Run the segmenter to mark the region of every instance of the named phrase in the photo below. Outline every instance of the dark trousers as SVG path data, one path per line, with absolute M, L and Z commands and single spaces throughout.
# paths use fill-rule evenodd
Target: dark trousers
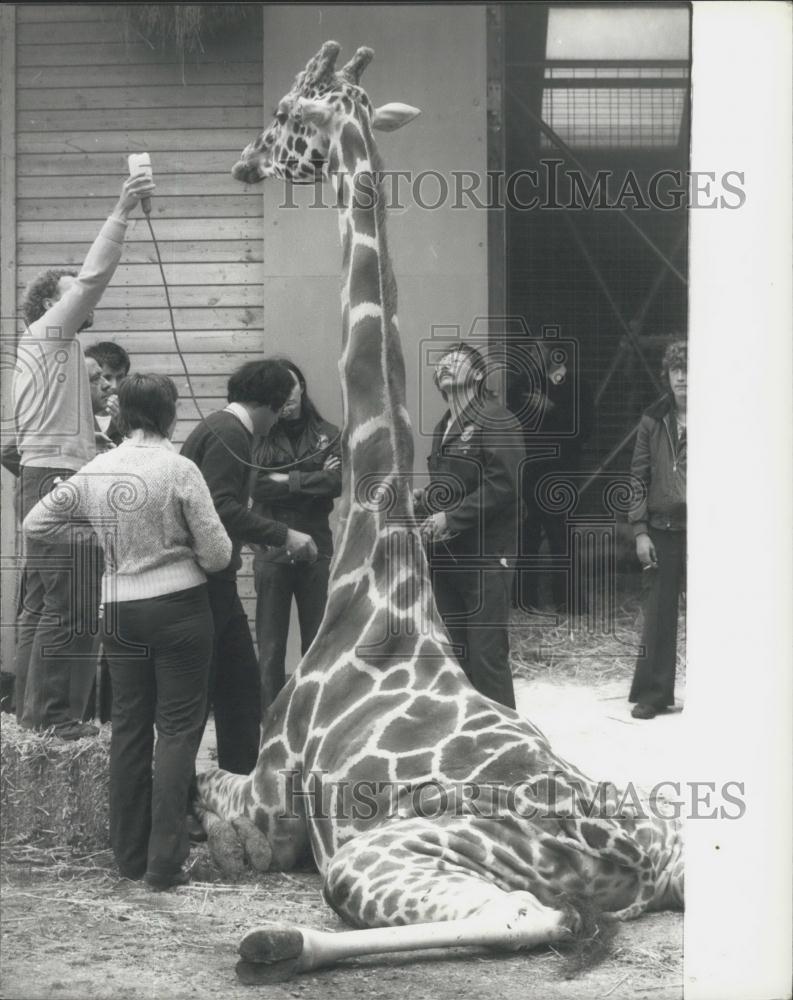
M 103 555 L 88 524 L 75 524 L 68 535 L 62 535 L 58 542 L 27 540 L 19 615 L 17 622 L 17 640 L 15 694 L 17 716 L 23 727 L 40 729 L 67 725 L 83 716 L 95 670 L 98 642 L 98 610 Z M 21 477 L 23 519 L 41 497 L 51 491 L 55 477 L 69 478 L 73 472 L 59 469 L 34 469 L 23 467 Z
M 648 577 L 644 606 L 644 624 L 641 643 L 644 650 L 637 659 L 629 700 L 661 709 L 674 704 L 674 687 L 676 667 L 679 596 L 685 584 L 686 564 L 686 532 L 650 529 L 649 533 L 655 547 L 658 564 L 656 568 L 645 571 L 642 576 Z
M 534 463 L 525 465 L 521 484 L 524 515 L 520 528 L 520 555 L 529 559 L 539 556 L 543 535 L 547 542 L 548 553 L 552 556 L 563 556 L 567 554 L 566 514 L 549 508 L 537 494 L 537 488 L 543 475 L 561 472 L 558 463 Z M 515 576 L 515 590 L 513 594 L 516 605 L 523 608 L 540 607 L 540 580 L 545 573 L 550 579 L 551 598 L 557 610 L 565 610 L 567 603 L 566 573 L 529 568 L 520 570 Z
M 292 600 L 296 601 L 301 639 L 301 655 L 305 655 L 318 630 L 326 606 L 330 558 L 321 555 L 314 564 L 301 563 L 291 564 L 257 559 L 254 564 L 255 585 L 257 594 L 256 625 L 262 698 L 262 716 L 275 699 L 285 683 L 285 659 Z
M 486 696 L 510 708 L 516 707 L 509 657 L 509 617 L 510 595 L 513 570 L 496 566 L 468 569 L 432 568 L 433 591 L 437 608 L 443 619 L 453 644 L 460 647 L 457 655 L 460 664 L 474 687 Z
M 103 724 L 111 721 L 112 701 L 112 685 L 107 657 L 103 647 L 100 652 L 98 671 L 94 681 L 86 709 L 83 715 L 83 721 L 88 721 L 96 717 Z
M 218 766 L 230 772 L 247 775 L 255 768 L 260 740 L 261 699 L 258 663 L 247 617 L 238 596 L 236 580 L 213 577 L 208 580 L 208 593 L 215 633 L 214 650 L 209 678 L 209 705 L 213 709 L 217 740 Z
M 108 604 L 105 610 L 103 641 L 112 678 L 113 694 L 110 770 L 110 829 L 113 852 L 122 876 L 140 878 L 147 871 L 166 878 L 176 873 L 190 852 L 186 823 L 188 795 L 205 716 L 207 681 L 212 650 L 212 623 L 206 586 L 201 586 L 151 599 Z

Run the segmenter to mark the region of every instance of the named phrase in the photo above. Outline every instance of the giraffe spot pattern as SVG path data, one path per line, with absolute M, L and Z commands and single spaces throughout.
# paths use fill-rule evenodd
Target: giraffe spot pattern
M 598 849 L 606 846 L 608 842 L 608 832 L 602 828 L 592 823 L 581 823 L 581 832 L 587 844 L 593 848 Z
M 307 826 L 330 904 L 355 925 L 463 916 L 509 892 L 529 891 L 550 906 L 557 904 L 559 892 L 582 887 L 600 896 L 622 917 L 639 914 L 655 892 L 657 875 L 680 845 L 676 825 L 628 817 L 595 819 L 553 818 L 549 804 L 569 804 L 575 770 L 555 757 L 537 729 L 507 710 L 491 710 L 447 658 L 442 635 L 409 634 L 410 619 L 421 606 L 422 594 L 412 595 L 404 579 L 394 578 L 383 587 L 389 549 L 377 545 L 386 519 L 357 507 L 352 492 L 362 474 L 412 468 L 412 444 L 404 407 L 404 368 L 397 341 L 393 280 L 382 231 L 382 204 L 370 204 L 379 161 L 371 136 L 367 95 L 315 61 L 297 79 L 271 129 L 249 148 L 256 161 L 280 163 L 279 176 L 319 176 L 326 163 L 347 168 L 346 207 L 342 205 L 345 287 L 342 377 L 346 394 L 347 425 L 343 437 L 345 493 L 340 506 L 340 522 L 346 525 L 337 548 L 323 633 L 297 671 L 286 710 L 269 716 L 268 733 L 253 779 L 217 773 L 199 776 L 199 801 L 217 815 L 249 814 L 271 831 L 283 788 L 273 777 L 274 766 L 315 768 L 329 787 L 352 776 L 405 783 L 397 805 L 408 812 L 413 791 L 429 788 L 430 802 L 439 803 L 460 777 L 477 782 L 524 782 L 515 803 L 545 807 L 548 815 L 512 815 L 500 820 L 479 819 L 467 801 L 462 818 L 450 811 L 432 821 L 380 818 L 370 829 L 349 820 L 308 819 Z M 300 95 L 331 100 L 340 129 L 332 134 L 299 123 L 291 112 Z M 411 562 L 423 580 L 427 569 L 420 556 L 406 552 L 398 558 Z M 391 656 L 406 664 L 391 675 L 392 689 L 383 672 Z M 381 623 L 390 602 L 397 627 L 391 636 Z M 344 623 L 359 628 L 353 649 Z M 389 865 L 395 866 L 400 879 L 389 877 Z M 383 914 L 385 898 L 394 912 Z

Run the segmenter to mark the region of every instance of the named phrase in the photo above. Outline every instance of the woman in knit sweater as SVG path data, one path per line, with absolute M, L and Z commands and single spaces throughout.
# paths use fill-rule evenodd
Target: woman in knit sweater
M 169 439 L 176 419 L 176 387 L 168 377 L 134 373 L 120 388 L 118 426 L 126 438 L 117 448 L 95 458 L 41 500 L 27 515 L 23 525 L 28 538 L 57 538 L 66 541 L 92 530 L 98 534 L 106 562 L 101 591 L 104 610 L 102 638 L 110 667 L 113 695 L 110 773 L 111 842 L 121 875 L 134 879 L 142 878 L 152 889 L 165 889 L 188 881 L 182 866 L 189 853 L 186 819 L 189 789 L 203 722 L 213 635 L 205 575 L 225 568 L 233 547 L 220 521 L 205 482 L 196 465 L 174 451 Z M 158 731 L 155 751 L 153 729 Z

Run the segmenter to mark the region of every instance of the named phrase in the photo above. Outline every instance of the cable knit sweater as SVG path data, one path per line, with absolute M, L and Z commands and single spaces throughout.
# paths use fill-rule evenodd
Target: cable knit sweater
M 105 556 L 105 570 L 102 583 L 102 602 L 145 599 L 194 587 L 206 581 L 205 573 L 217 573 L 229 563 L 233 546 L 217 514 L 203 476 L 192 461 L 178 454 L 168 440 L 138 436 L 95 458 L 71 478 L 57 486 L 32 509 L 23 523 L 27 537 L 68 543 L 70 528 L 84 532 L 88 524 L 96 531 Z

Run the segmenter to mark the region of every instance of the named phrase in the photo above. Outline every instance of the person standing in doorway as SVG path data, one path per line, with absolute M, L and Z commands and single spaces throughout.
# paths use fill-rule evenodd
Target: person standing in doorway
M 674 704 L 674 688 L 676 669 L 679 599 L 685 585 L 686 562 L 687 380 L 687 346 L 685 340 L 676 340 L 666 349 L 662 364 L 662 378 L 670 392 L 641 417 L 630 473 L 641 483 L 642 499 L 628 516 L 634 531 L 637 555 L 647 582 L 641 650 L 636 665 L 628 700 L 634 705 L 631 715 L 647 721 Z

